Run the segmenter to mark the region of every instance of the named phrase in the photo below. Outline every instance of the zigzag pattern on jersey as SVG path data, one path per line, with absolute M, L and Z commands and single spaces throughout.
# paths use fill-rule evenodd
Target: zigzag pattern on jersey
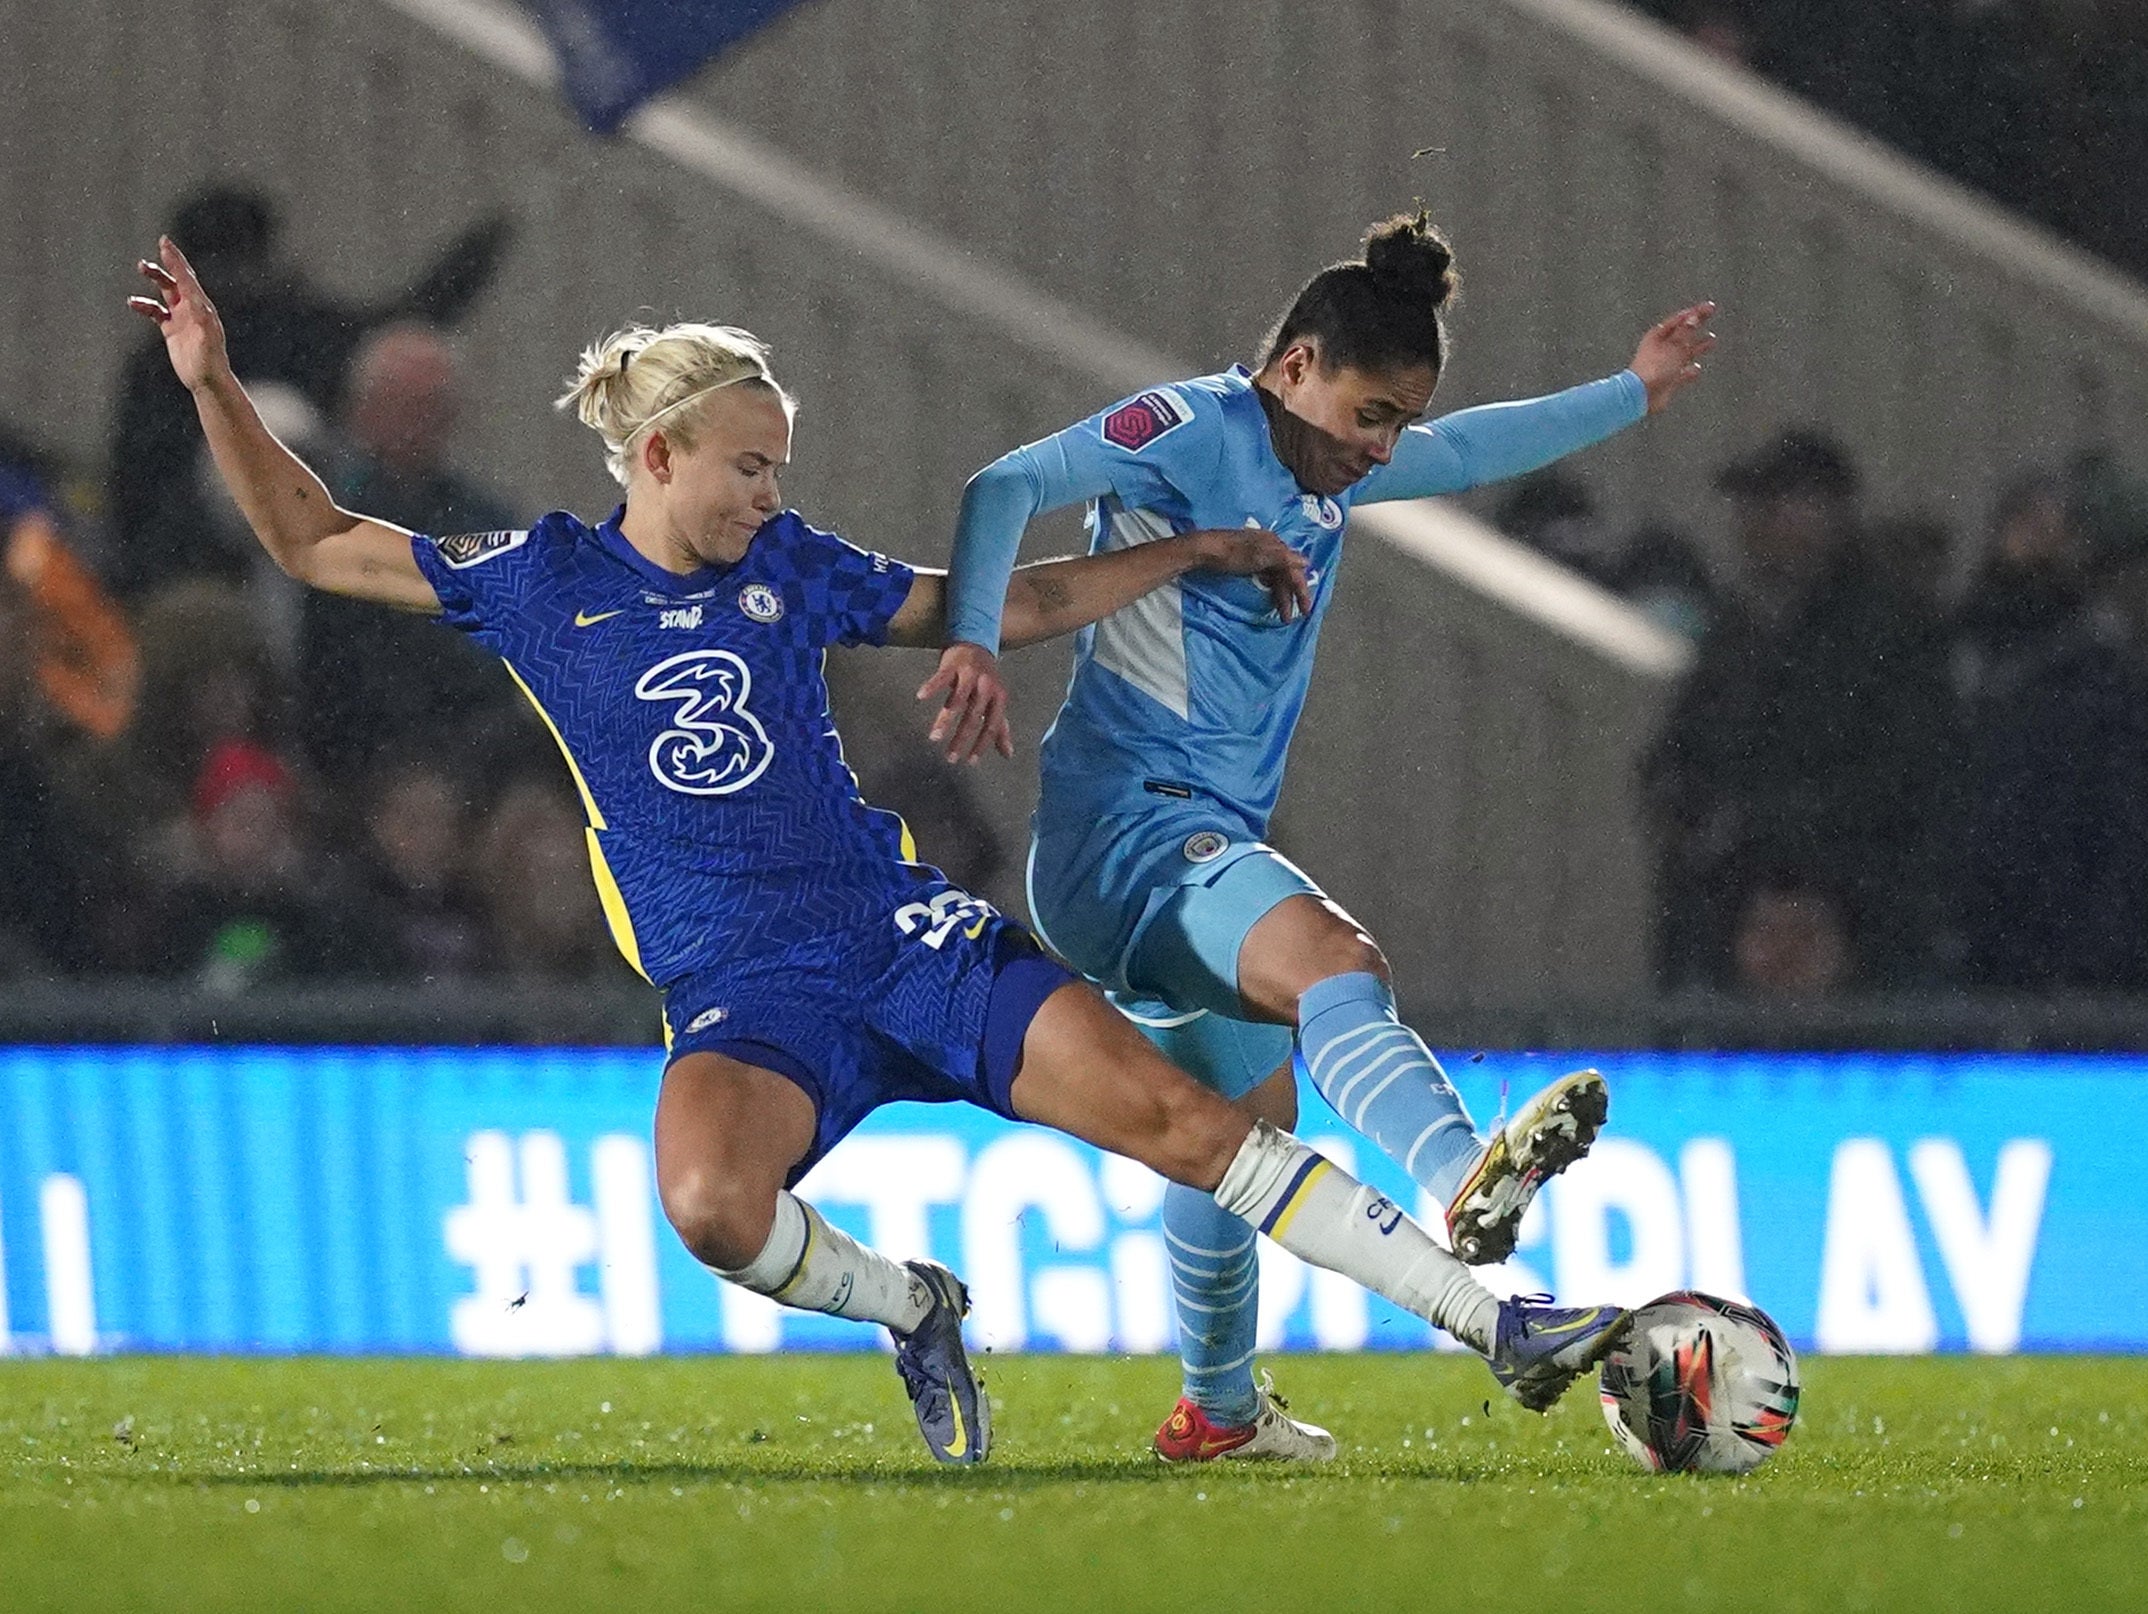
M 506 659 L 552 726 L 574 764 L 600 848 L 630 915 L 640 968 L 660 986 L 717 965 L 775 958 L 791 969 L 836 964 L 860 927 L 893 927 L 889 915 L 938 871 L 904 864 L 901 820 L 864 804 L 842 756 L 821 668 L 828 644 L 880 641 L 910 587 L 910 569 L 854 548 L 787 513 L 769 521 L 739 564 L 663 584 L 625 563 L 574 517 L 556 512 L 538 523 L 525 544 L 468 567 L 450 568 L 426 539 L 414 547 L 445 608 L 443 616 Z M 660 738 L 706 735 L 738 785 L 696 794 L 667 783 L 651 756 Z M 645 675 L 669 661 L 710 676 L 682 680 L 690 692 L 652 699 L 636 692 Z M 727 759 L 721 747 L 759 747 L 763 754 Z
M 667 996 L 666 1018 L 676 1029 L 713 1007 L 724 1009 L 723 1035 L 773 1043 L 801 1060 L 822 1077 L 828 1101 L 840 1108 L 861 1073 L 873 1073 L 855 1096 L 879 1103 L 896 1097 L 945 1102 L 974 1096 L 998 961 L 1014 923 L 992 913 L 982 924 L 953 927 L 935 944 L 897 929 L 891 909 L 868 922 L 825 933 L 823 955 L 777 967 L 765 961 L 698 973 L 678 983 Z M 905 895 L 905 901 L 927 902 L 953 887 L 936 879 Z

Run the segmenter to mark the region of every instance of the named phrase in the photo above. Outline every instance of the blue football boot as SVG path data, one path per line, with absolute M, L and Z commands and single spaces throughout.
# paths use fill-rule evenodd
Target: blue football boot
M 904 1264 L 931 1292 L 932 1305 L 916 1328 L 907 1333 L 891 1330 L 896 1344 L 896 1364 L 913 1405 L 921 1433 L 935 1459 L 944 1463 L 976 1463 L 986 1458 L 990 1442 L 990 1404 L 980 1381 L 968 1362 L 960 1324 L 969 1307 L 968 1291 L 952 1272 L 934 1262 L 914 1259 Z
M 1625 1339 L 1632 1326 L 1633 1313 L 1617 1307 L 1560 1308 L 1548 1304 L 1549 1296 L 1538 1295 L 1500 1302 L 1493 1351 L 1486 1357 L 1492 1372 L 1509 1394 L 1531 1411 L 1546 1412 L 1577 1379 L 1596 1365 Z

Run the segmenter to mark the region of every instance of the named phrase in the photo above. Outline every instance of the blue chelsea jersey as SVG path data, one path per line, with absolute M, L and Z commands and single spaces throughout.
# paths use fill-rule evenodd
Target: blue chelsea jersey
M 900 818 L 866 805 L 844 760 L 821 668 L 829 644 L 881 643 L 915 576 L 909 567 L 812 528 L 791 511 L 765 522 L 740 562 L 679 577 L 647 561 L 623 539 L 617 514 L 594 529 L 566 513 L 550 513 L 529 530 L 413 539 L 414 556 L 443 604 L 442 618 L 502 657 L 565 751 L 587 814 L 592 865 L 614 935 L 630 963 L 661 987 L 691 972 L 734 965 L 777 969 L 811 955 L 825 936 L 857 923 L 884 923 L 889 900 L 937 873 L 919 866 Z

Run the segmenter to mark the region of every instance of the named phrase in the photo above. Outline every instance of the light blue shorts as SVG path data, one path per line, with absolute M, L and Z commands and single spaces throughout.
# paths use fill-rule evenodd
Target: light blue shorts
M 1033 842 L 1028 871 L 1028 896 L 1035 929 L 1048 946 L 1100 985 L 1169 1059 L 1228 1097 L 1240 1097 L 1290 1060 L 1294 1035 L 1289 1027 L 1242 1020 L 1237 958 L 1252 927 L 1279 903 L 1295 895 L 1325 895 L 1301 870 L 1265 842 L 1233 837 L 1191 809 L 1142 814 L 1108 827 L 1119 832 L 1069 852 Z
M 1168 1060 L 1225 1098 L 1235 1100 L 1254 1090 L 1294 1058 L 1294 1035 L 1290 1026 L 1246 1021 L 1207 1011 L 1179 1012 L 1160 1002 L 1113 993 L 1110 1000 Z

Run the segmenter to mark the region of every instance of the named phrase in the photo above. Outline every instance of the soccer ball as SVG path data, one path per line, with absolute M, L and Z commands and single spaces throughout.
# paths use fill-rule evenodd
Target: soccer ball
M 1599 1383 L 1604 1417 L 1620 1443 L 1641 1465 L 1655 1472 L 1743 1473 L 1757 1466 L 1783 1443 L 1794 1423 L 1800 1398 L 1796 1358 L 1776 1323 L 1755 1306 L 1730 1302 L 1694 1290 L 1667 1294 L 1638 1309 L 1628 1338 L 1603 1360 Z

